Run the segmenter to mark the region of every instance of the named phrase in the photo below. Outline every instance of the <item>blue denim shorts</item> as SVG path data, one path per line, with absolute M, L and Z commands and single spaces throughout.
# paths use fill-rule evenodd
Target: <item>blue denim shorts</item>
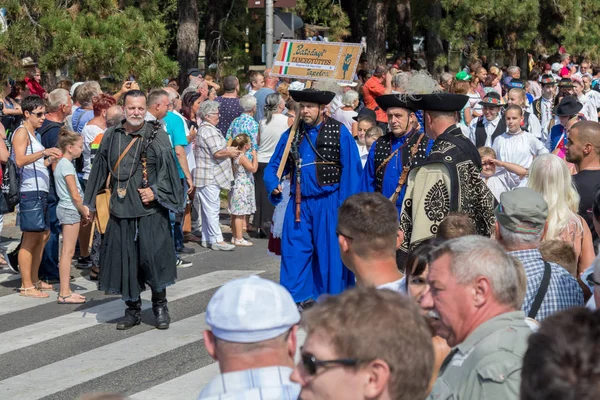
M 34 231 L 37 232 L 51 229 L 50 228 L 49 225 L 50 218 L 47 199 L 49 193 L 42 191 L 29 191 L 25 192 L 21 192 L 21 199 L 19 205 L 19 219 L 23 218 L 24 212 L 36 212 L 41 214 L 41 218 L 45 226 L 44 229 L 39 229 Z M 41 209 L 36 210 L 37 205 L 41 203 Z M 21 230 L 23 231 L 23 225 L 20 223 Z M 38 203 L 38 195 L 40 200 L 40 203 Z
M 56 211 L 58 219 L 61 225 L 70 225 L 75 224 L 81 222 L 81 217 L 80 213 L 76 210 L 69 209 L 60 207 L 57 207 Z

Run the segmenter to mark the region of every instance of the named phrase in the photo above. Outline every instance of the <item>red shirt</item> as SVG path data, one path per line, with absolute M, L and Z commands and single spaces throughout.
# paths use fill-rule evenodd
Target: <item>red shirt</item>
M 375 111 L 377 120 L 379 122 L 388 123 L 387 114 L 376 104 L 375 98 L 384 94 L 385 94 L 385 89 L 384 85 L 380 82 L 380 78 L 373 76 L 367 80 L 363 86 L 363 97 L 365 105 L 368 108 Z
M 45 89 L 33 78 L 29 77 L 25 77 L 25 82 L 31 94 L 41 96 L 39 97 L 44 98 Z

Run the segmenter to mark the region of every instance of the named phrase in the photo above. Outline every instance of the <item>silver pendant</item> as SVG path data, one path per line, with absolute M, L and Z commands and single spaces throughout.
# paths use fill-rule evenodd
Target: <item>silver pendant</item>
M 125 198 L 126 194 L 127 193 L 126 188 L 117 188 L 117 193 L 118 197 L 122 199 Z

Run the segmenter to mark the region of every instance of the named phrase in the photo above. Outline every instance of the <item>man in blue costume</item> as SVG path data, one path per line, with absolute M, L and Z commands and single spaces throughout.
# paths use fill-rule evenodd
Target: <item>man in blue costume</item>
M 361 172 L 361 164 L 356 144 L 350 132 L 339 122 L 324 115 L 324 107 L 331 102 L 335 95 L 331 92 L 308 89 L 303 91 L 289 91 L 290 96 L 298 103 L 299 111 L 296 117 L 301 119 L 298 124 L 286 162 L 283 175 L 291 174 L 291 198 L 286 210 L 281 241 L 282 260 L 280 278 L 281 284 L 289 290 L 301 310 L 313 302 L 323 293 L 338 294 L 348 287 L 354 285 L 354 275 L 342 264 L 336 232 L 338 208 L 346 198 L 358 191 Z M 281 162 L 285 155 L 290 129 L 282 135 L 264 174 L 264 183 L 274 205 L 282 200 L 280 180 L 277 174 Z
M 362 177 L 361 191 L 368 192 L 380 192 L 394 203 L 400 216 L 409 171 L 411 167 L 416 165 L 427 157 L 433 141 L 429 140 L 426 135 L 416 129 L 417 123 L 416 110 L 408 96 L 403 96 L 395 94 L 391 94 L 376 97 L 377 104 L 387 113 L 389 132 L 380 138 L 372 145 L 368 155 Z

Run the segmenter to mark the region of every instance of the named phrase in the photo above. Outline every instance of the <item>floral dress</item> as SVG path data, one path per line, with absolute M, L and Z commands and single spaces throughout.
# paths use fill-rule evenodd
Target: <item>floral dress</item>
M 233 161 L 234 179 L 234 184 L 229 194 L 229 213 L 233 215 L 248 215 L 253 214 L 256 210 L 256 206 L 253 174 L 246 170 L 239 162 L 241 155 Z

